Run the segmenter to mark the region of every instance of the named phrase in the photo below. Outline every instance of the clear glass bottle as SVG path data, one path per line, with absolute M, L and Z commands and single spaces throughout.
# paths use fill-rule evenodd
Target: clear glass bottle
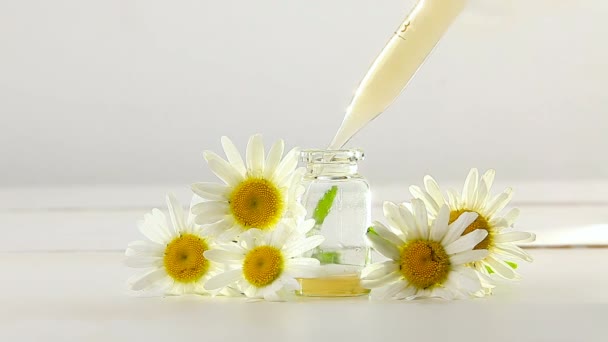
M 322 234 L 325 238 L 324 243 L 308 255 L 321 261 L 321 272 L 317 278 L 299 279 L 302 288 L 299 294 L 306 296 L 355 296 L 367 294 L 369 290 L 362 288 L 359 281 L 360 271 L 370 261 L 370 251 L 364 240 L 365 232 L 370 225 L 371 213 L 371 194 L 369 184 L 358 172 L 358 163 L 365 157 L 361 150 L 352 149 L 348 150 L 303 150 L 300 157 L 307 169 L 303 180 L 306 191 L 301 200 L 308 212 L 307 217 L 315 219 L 315 227 L 311 230 L 311 234 Z

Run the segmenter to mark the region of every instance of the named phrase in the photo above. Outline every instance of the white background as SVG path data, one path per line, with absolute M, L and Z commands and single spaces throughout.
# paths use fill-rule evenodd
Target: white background
M 102 1 L 54 0 L 0 0 L 0 186 L 88 184 L 183 184 L 212 178 L 200 155 L 204 149 L 220 150 L 219 137 L 228 134 L 243 148 L 250 133 L 263 132 L 268 142 L 283 136 L 289 146 L 325 147 L 336 132 L 354 89 L 377 54 L 414 3 L 410 0 L 228 0 L 216 1 L 106 0 Z M 365 149 L 368 157 L 361 168 L 372 183 L 417 182 L 428 172 L 443 180 L 462 180 L 471 166 L 496 168 L 502 180 L 567 180 L 608 178 L 608 116 L 608 43 L 608 2 L 599 0 L 473 0 L 397 102 L 350 144 Z
M 297 303 L 242 303 L 238 300 L 201 297 L 136 298 L 126 290 L 125 280 L 135 272 L 122 264 L 126 243 L 141 238 L 135 224 L 151 206 L 162 207 L 165 192 L 173 189 L 184 203 L 190 198 L 189 182 L 214 180 L 201 159 L 203 149 L 220 150 L 219 136 L 229 135 L 243 148 L 250 133 L 265 133 L 267 142 L 283 136 L 290 146 L 325 147 L 338 127 L 356 85 L 414 2 L 407 0 L 0 0 L 0 280 L 0 341 L 26 341 L 215 340 L 363 341 L 404 339 L 454 341 L 605 341 L 604 325 L 607 312 L 607 248 L 541 249 L 565 246 L 608 246 L 608 94 L 608 2 L 601 0 L 473 0 L 396 104 L 358 136 L 351 144 L 366 149 L 368 156 L 361 169 L 374 185 L 373 217 L 381 220 L 381 200 L 407 201 L 406 186 L 431 171 L 443 184 L 460 185 L 470 166 L 498 169 L 497 188 L 513 185 L 517 194 L 512 204 L 522 209 L 516 228 L 537 233 L 533 264 L 521 264 L 522 282 L 497 288 L 496 295 L 477 300 L 452 302 L 368 303 L 366 299 L 301 300 Z

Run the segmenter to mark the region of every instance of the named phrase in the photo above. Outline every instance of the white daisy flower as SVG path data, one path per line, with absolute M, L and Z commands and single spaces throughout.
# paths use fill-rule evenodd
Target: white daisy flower
M 303 168 L 296 170 L 298 162 L 298 150 L 294 148 L 283 157 L 284 143 L 282 139 L 274 143 L 266 157 L 261 135 L 254 135 L 249 140 L 246 153 L 246 165 L 231 139 L 223 136 L 221 140 L 228 162 L 211 151 L 205 151 L 204 156 L 210 168 L 225 184 L 209 183 L 196 183 L 192 185 L 192 190 L 205 201 L 192 207 L 192 211 L 196 216 L 195 221 L 200 224 L 209 224 L 209 228 L 216 232 L 223 233 L 219 238 L 230 239 L 251 228 L 266 230 L 274 228 L 282 219 L 303 218 L 307 212 L 297 199 L 305 190 L 300 184 L 304 172 Z
M 306 238 L 301 233 L 310 231 L 314 225 L 314 220 L 306 220 L 297 228 L 291 223 L 281 223 L 273 231 L 264 231 L 257 229 L 251 229 L 240 235 L 238 241 L 225 244 L 219 248 L 205 252 L 205 257 L 213 261 L 225 264 L 227 271 L 208 280 L 205 286 L 206 290 L 217 290 L 235 284 L 248 298 L 262 298 L 273 301 L 285 299 L 296 290 L 300 290 L 300 284 L 296 278 L 315 277 L 320 262 L 313 258 L 300 257 L 305 253 L 319 246 L 325 238 L 317 234 Z
M 535 235 L 531 233 L 510 230 L 519 214 L 519 209 L 515 208 L 502 215 L 500 213 L 512 198 L 512 189 L 508 188 L 491 198 L 490 190 L 495 176 L 495 170 L 489 170 L 480 178 L 477 169 L 472 168 L 466 179 L 462 194 L 450 189 L 447 193 L 447 199 L 443 196 L 437 183 L 432 177 L 427 175 L 424 179 L 425 190 L 415 186 L 410 186 L 410 191 L 415 198 L 419 198 L 426 204 L 430 217 L 433 218 L 437 216 L 440 208 L 446 203 L 450 208 L 449 223 L 453 222 L 464 213 L 473 212 L 478 214 L 477 219 L 465 229 L 464 234 L 478 230 L 488 231 L 487 237 L 474 247 L 477 249 L 486 249 L 490 252 L 487 257 L 480 261 L 471 264 L 484 276 L 485 280 L 489 280 L 490 273 L 494 273 L 506 279 L 515 279 L 519 277 L 512 267 L 507 262 L 523 260 L 529 262 L 533 260 L 529 254 L 516 245 L 516 243 L 535 241 Z M 492 287 L 489 283 L 483 287 Z
M 166 199 L 171 223 L 169 224 L 165 215 L 160 210 L 155 209 L 145 215 L 143 220 L 139 222 L 139 230 L 148 240 L 131 242 L 126 250 L 126 264 L 131 267 L 147 269 L 141 274 L 137 275 L 129 280 L 129 285 L 132 290 L 155 290 L 167 294 L 207 293 L 203 286 L 207 279 L 221 270 L 221 265 L 209 260 L 204 257 L 203 253 L 214 246 L 214 240 L 204 229 L 194 223 L 193 216 L 185 214 L 173 195 L 168 195 Z
M 465 213 L 448 226 L 449 209 L 446 205 L 440 209 L 436 220 L 429 226 L 427 213 L 424 203 L 416 198 L 412 202 L 412 211 L 405 206 L 388 202 L 384 203 L 384 213 L 390 225 L 385 226 L 377 221 L 366 234 L 368 241 L 375 250 L 391 260 L 366 266 L 361 273 L 361 280 L 364 287 L 372 289 L 372 295 L 385 299 L 412 299 L 418 297 L 437 297 L 448 299 L 467 297 L 481 290 L 481 284 L 476 271 L 464 265 L 482 259 L 487 255 L 487 250 L 472 250 L 475 246 L 487 236 L 486 230 L 477 230 L 466 235 L 462 235 L 467 226 L 477 218 L 477 213 Z

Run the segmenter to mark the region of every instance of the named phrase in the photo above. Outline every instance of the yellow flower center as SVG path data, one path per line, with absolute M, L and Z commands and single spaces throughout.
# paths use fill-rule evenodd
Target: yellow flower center
M 248 229 L 251 228 L 266 229 L 275 225 L 279 220 L 283 212 L 284 202 L 282 194 L 278 187 L 266 179 L 260 178 L 249 178 L 239 184 L 233 191 L 229 201 L 232 214 L 238 224 Z
M 250 251 L 246 256 L 243 265 L 243 273 L 246 280 L 251 284 L 257 287 L 264 287 L 274 282 L 282 273 L 284 266 L 284 259 L 280 250 L 271 246 L 260 246 Z
M 443 283 L 447 278 L 450 268 L 450 264 L 449 257 L 442 246 L 439 242 L 423 240 L 417 240 L 409 243 L 404 246 L 401 252 L 400 271 L 408 282 L 419 289 L 425 289 Z
M 478 213 L 477 219 L 470 224 L 464 231 L 462 235 L 465 235 L 477 229 L 482 229 L 487 231 L 488 235 L 480 242 L 473 249 L 487 249 L 492 246 L 493 238 L 493 232 L 492 228 L 489 224 L 488 220 L 483 216 Z M 449 222 L 450 224 L 456 220 L 462 213 L 467 212 L 473 212 L 462 208 L 461 210 L 453 211 L 450 212 L 450 217 Z
M 166 247 L 164 255 L 164 267 L 169 276 L 178 282 L 185 283 L 196 282 L 207 273 L 209 266 L 209 261 L 203 256 L 203 252 L 207 250 L 208 246 L 206 242 L 198 236 L 191 234 L 183 234 L 172 240 Z

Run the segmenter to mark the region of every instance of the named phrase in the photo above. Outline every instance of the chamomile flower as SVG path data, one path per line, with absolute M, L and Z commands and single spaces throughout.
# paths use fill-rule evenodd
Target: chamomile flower
M 219 248 L 205 252 L 205 257 L 213 261 L 225 264 L 227 271 L 208 280 L 205 286 L 206 290 L 218 290 L 234 284 L 249 298 L 262 298 L 273 301 L 284 299 L 295 291 L 300 289 L 300 285 L 296 278 L 314 276 L 320 263 L 317 259 L 301 257 L 304 253 L 318 247 L 325 239 L 319 235 L 305 237 L 301 233 L 310 231 L 314 224 L 314 220 L 308 220 L 301 223 L 302 227 L 297 228 L 289 221 L 280 224 L 274 229 L 270 231 L 264 231 L 257 229 L 250 229 L 239 236 L 238 241 L 225 244 Z
M 465 181 L 462 194 L 450 189 L 447 193 L 447 199 L 443 196 L 437 183 L 432 177 L 427 175 L 424 179 L 425 190 L 415 186 L 410 186 L 410 191 L 414 197 L 423 200 L 428 209 L 431 219 L 437 216 L 440 208 L 446 204 L 450 207 L 449 223 L 453 222 L 464 213 L 472 212 L 478 214 L 478 218 L 465 229 L 464 234 L 474 231 L 482 230 L 488 233 L 485 239 L 475 246 L 475 249 L 486 249 L 490 252 L 484 259 L 470 264 L 488 278 L 491 272 L 507 279 L 514 279 L 519 277 L 514 270 L 506 261 L 532 261 L 532 257 L 515 243 L 535 241 L 535 235 L 531 233 L 510 230 L 520 211 L 515 207 L 502 216 L 501 212 L 512 198 L 512 188 L 507 188 L 502 192 L 492 197 L 490 191 L 495 175 L 495 170 L 489 170 L 480 177 L 477 169 L 472 168 Z
M 477 213 L 465 213 L 448 226 L 449 209 L 446 205 L 440 209 L 434 222 L 429 226 L 427 213 L 424 203 L 416 198 L 412 202 L 412 211 L 405 206 L 388 202 L 384 203 L 384 213 L 390 225 L 385 226 L 376 221 L 366 235 L 368 241 L 375 250 L 390 260 L 384 262 L 373 264 L 364 268 L 361 274 L 362 287 L 372 288 L 372 295 L 385 299 L 412 299 L 418 297 L 437 297 L 448 299 L 467 297 L 481 290 L 481 284 L 476 271 L 464 265 L 482 259 L 488 254 L 486 250 L 473 250 L 473 248 L 487 236 L 486 230 L 477 230 L 462 236 L 464 231 L 477 217 Z
M 207 259 L 203 253 L 215 245 L 213 239 L 203 228 L 193 223 L 193 216 L 185 214 L 173 195 L 168 195 L 166 199 L 171 223 L 167 223 L 167 217 L 160 210 L 155 209 L 145 215 L 143 220 L 139 222 L 139 230 L 148 239 L 130 243 L 126 251 L 126 264 L 131 267 L 146 269 L 143 273 L 135 276 L 129 280 L 129 285 L 132 290 L 155 290 L 168 294 L 207 293 L 203 286 L 208 278 L 221 270 L 221 265 Z
M 227 161 L 209 150 L 203 154 L 212 172 L 226 184 L 208 183 L 194 183 L 191 189 L 204 200 L 192 207 L 192 211 L 196 216 L 195 221 L 200 224 L 208 224 L 213 231 L 222 233 L 221 239 L 231 239 L 239 234 L 252 228 L 267 230 L 274 228 L 282 219 L 303 218 L 306 212 L 304 208 L 297 200 L 304 190 L 300 183 L 305 169 L 297 169 L 298 157 L 298 150 L 294 149 L 287 153 L 283 159 L 284 143 L 281 139 L 274 143 L 266 157 L 261 135 L 254 135 L 249 140 L 246 153 L 246 165 L 231 139 L 223 136 L 221 140 Z

